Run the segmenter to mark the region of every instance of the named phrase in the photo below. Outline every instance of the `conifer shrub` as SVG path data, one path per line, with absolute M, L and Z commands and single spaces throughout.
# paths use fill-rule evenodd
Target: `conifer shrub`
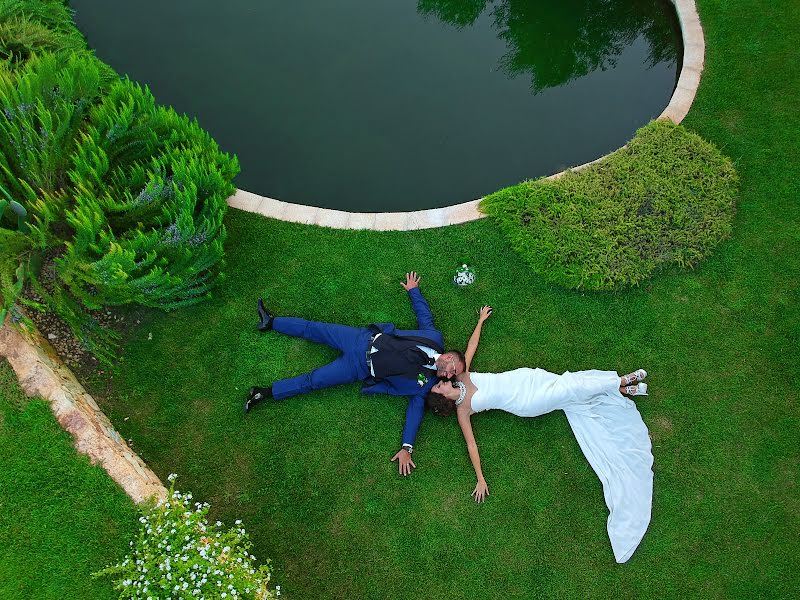
M 594 290 L 608 290 L 638 284 L 666 265 L 692 267 L 709 254 L 720 241 L 730 235 L 739 182 L 732 162 L 710 143 L 684 128 L 669 121 L 654 121 L 639 130 L 626 147 L 579 171 L 571 171 L 556 179 L 542 179 L 522 183 L 496 192 L 481 201 L 480 210 L 495 220 L 513 247 L 534 270 L 548 281 L 568 288 Z
M 215 141 L 194 121 L 156 103 L 148 90 L 126 79 L 118 79 L 95 57 L 81 53 L 69 55 L 46 54 L 32 57 L 17 73 L 0 73 L 0 186 L 27 211 L 26 251 L 16 254 L 18 261 L 0 260 L 0 293 L 7 311 L 16 302 L 58 314 L 99 358 L 109 358 L 111 339 L 90 316 L 90 310 L 132 303 L 169 310 L 201 300 L 219 277 L 225 234 L 223 218 L 238 168 L 236 159 L 220 151 Z M 38 301 L 19 294 L 20 280 L 30 284 Z M 0 227 L 13 231 L 16 227 L 8 214 L 0 217 Z
M 77 52 L 88 52 L 84 37 L 75 26 L 73 20 L 73 12 L 65 6 L 64 2 L 57 0 L 0 0 L 0 70 L 15 70 L 21 67 L 34 55 L 47 52 L 69 54 Z

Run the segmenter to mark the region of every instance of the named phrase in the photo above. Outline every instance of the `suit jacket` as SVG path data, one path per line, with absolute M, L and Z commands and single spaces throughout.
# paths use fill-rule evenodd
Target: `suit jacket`
M 424 414 L 425 397 L 437 380 L 435 372 L 428 369 L 421 369 L 428 381 L 422 385 L 417 379 L 400 376 L 391 376 L 378 381 L 371 379 L 366 380 L 361 393 L 368 394 L 383 393 L 393 395 L 410 396 L 406 412 L 406 419 L 402 437 L 402 444 L 413 444 Z M 417 330 L 402 330 L 390 323 L 379 323 L 374 325 L 380 332 L 415 341 L 431 348 L 441 354 L 444 350 L 443 334 L 434 327 L 433 316 L 429 306 L 418 288 L 412 288 L 408 293 L 417 321 Z

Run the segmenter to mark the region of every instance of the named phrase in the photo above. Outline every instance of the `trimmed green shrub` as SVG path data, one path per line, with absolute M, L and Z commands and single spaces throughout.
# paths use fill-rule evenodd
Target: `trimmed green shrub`
M 506 188 L 486 197 L 479 208 L 496 221 L 514 248 L 535 271 L 549 281 L 569 288 L 607 290 L 640 283 L 664 265 L 694 266 L 731 232 L 738 181 L 733 165 L 716 147 L 680 126 L 668 121 L 655 121 L 642 128 L 625 148 L 579 171 L 571 171 L 556 179 L 541 179 Z
M 280 596 L 280 585 L 274 591 L 269 588 L 270 576 L 269 561 L 257 568 L 253 564 L 255 557 L 250 552 L 252 544 L 241 522 L 237 520 L 234 527 L 226 531 L 220 522 L 210 523 L 207 518 L 210 506 L 206 503 L 192 503 L 192 494 L 178 492 L 173 486 L 176 477 L 173 473 L 169 478 L 171 483 L 168 497 L 138 519 L 141 525 L 137 538 L 130 542 L 131 553 L 120 562 L 94 574 L 95 577 L 111 576 L 121 599 L 201 598 L 267 600 Z
M 201 300 L 219 276 L 225 233 L 222 221 L 238 167 L 237 160 L 220 151 L 214 140 L 196 122 L 157 104 L 149 91 L 127 80 L 119 80 L 99 61 L 86 53 L 65 57 L 48 54 L 32 58 L 16 75 L 0 75 L 0 184 L 27 210 L 29 251 L 19 256 L 19 266 L 5 259 L 0 281 L 4 307 L 9 308 L 15 301 L 57 313 L 100 359 L 109 351 L 110 340 L 86 311 L 131 303 L 168 310 Z M 19 277 L 29 281 L 42 303 L 35 303 L 19 295 Z M 0 221 L 2 228 L 14 229 L 16 225 L 8 215 Z

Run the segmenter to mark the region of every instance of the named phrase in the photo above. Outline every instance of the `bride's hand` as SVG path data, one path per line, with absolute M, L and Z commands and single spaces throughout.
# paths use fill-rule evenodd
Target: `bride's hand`
M 477 503 L 480 503 L 484 501 L 485 497 L 489 495 L 488 487 L 485 481 L 479 481 L 476 486 L 472 494 L 472 495 Z
M 491 316 L 493 309 L 491 306 L 487 305 L 481 308 L 479 312 L 479 321 L 483 322 Z

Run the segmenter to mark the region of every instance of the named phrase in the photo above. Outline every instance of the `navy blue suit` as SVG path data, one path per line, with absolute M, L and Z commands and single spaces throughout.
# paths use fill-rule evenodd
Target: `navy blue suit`
M 425 396 L 437 381 L 435 370 L 421 369 L 428 381 L 422 386 L 416 378 L 392 376 L 376 381 L 370 374 L 366 355 L 373 333 L 369 328 L 361 328 L 288 317 L 274 317 L 273 329 L 281 333 L 325 344 L 338 350 L 342 353 L 336 360 L 322 367 L 292 378 L 275 381 L 272 386 L 273 397 L 278 400 L 339 384 L 363 381 L 362 394 L 384 394 L 409 396 L 405 425 L 402 436 L 402 444 L 413 444 L 424 413 Z M 381 323 L 373 325 L 383 333 L 413 340 L 438 352 L 443 353 L 443 336 L 434 326 L 432 311 L 417 287 L 407 291 L 417 319 L 417 330 L 402 330 L 390 323 Z

